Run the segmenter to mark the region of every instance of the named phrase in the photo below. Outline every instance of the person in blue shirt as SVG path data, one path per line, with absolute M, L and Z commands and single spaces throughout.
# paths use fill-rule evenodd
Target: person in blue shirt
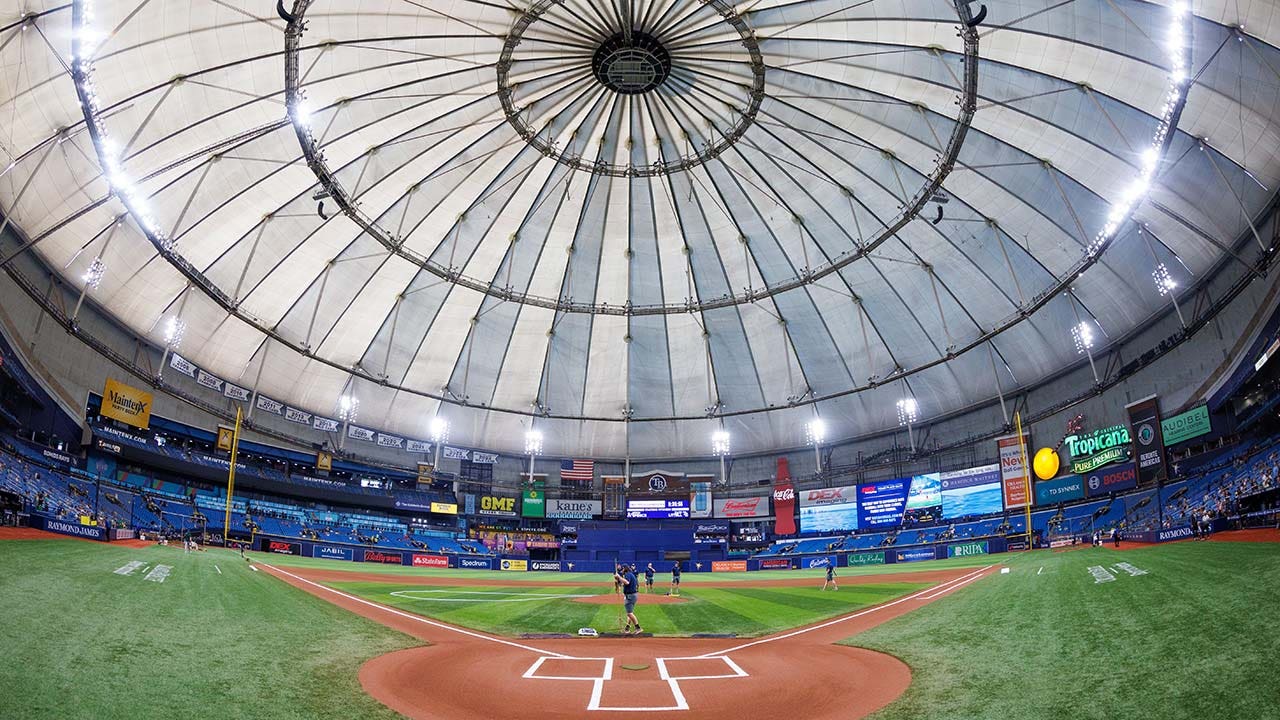
M 835 579 L 835 568 L 834 564 L 828 564 L 826 568 L 826 578 L 822 590 L 825 591 L 829 585 L 832 589 L 838 591 L 838 586 Z
M 655 570 L 652 563 L 648 563 L 644 573 L 645 577 L 646 593 L 652 593 L 653 589 Z
M 634 611 L 637 600 L 638 582 L 634 569 L 624 564 L 619 564 L 616 568 L 614 578 L 616 586 L 620 586 L 624 600 L 624 611 L 626 615 L 626 622 L 622 634 L 633 635 L 641 634 L 642 630 Z
M 678 596 L 680 592 L 681 570 L 679 562 L 677 561 L 673 563 L 672 572 L 672 577 L 671 586 L 667 595 Z

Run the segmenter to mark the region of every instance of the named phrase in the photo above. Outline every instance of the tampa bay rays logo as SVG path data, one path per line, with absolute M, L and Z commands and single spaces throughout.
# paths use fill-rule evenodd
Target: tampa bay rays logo
M 660 475 L 654 475 L 649 478 L 648 484 L 650 492 L 661 492 L 666 490 L 667 486 L 667 479 Z

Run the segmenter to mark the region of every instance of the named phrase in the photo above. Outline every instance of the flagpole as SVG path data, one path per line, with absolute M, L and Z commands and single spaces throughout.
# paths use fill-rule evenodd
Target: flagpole
M 1031 471 L 1028 462 L 1028 457 L 1021 419 L 1020 411 L 1015 411 L 1015 423 L 1019 446 L 1021 464 L 1025 489 L 1027 495 L 1024 507 L 1025 511 L 1026 532 L 1028 549 L 1033 549 L 1031 514 L 1031 510 L 1033 494 L 1032 490 Z

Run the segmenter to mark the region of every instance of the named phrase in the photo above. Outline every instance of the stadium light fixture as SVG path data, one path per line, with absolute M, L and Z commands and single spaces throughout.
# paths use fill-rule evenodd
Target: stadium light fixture
M 1094 334 L 1093 329 L 1087 321 L 1081 321 L 1072 327 L 1072 337 L 1078 354 L 1086 354 L 1094 345 Z
M 360 403 L 359 399 L 350 395 L 344 395 L 339 398 L 338 407 L 339 420 L 349 423 L 353 422 L 357 419 Z
M 450 427 L 448 421 L 444 418 L 438 415 L 432 418 L 429 428 L 429 436 L 432 441 L 436 443 L 441 443 L 447 441 Z
M 105 274 L 105 264 L 101 257 L 96 257 L 87 269 L 83 277 L 86 286 L 94 290 L 98 289 Z
M 1152 276 L 1158 292 L 1162 297 L 1167 295 L 1174 290 L 1177 286 L 1165 264 L 1161 261 L 1152 272 Z
M 824 441 L 826 433 L 825 422 L 820 418 L 816 418 L 805 424 L 805 434 L 806 444 L 817 446 Z
M 914 424 L 918 418 L 918 403 L 916 399 L 912 397 L 899 399 L 896 404 L 899 424 L 901 426 L 909 426 Z
M 175 351 L 180 348 L 185 336 L 186 328 L 186 323 L 180 317 L 174 316 L 169 318 L 165 326 L 164 341 L 167 348 Z
M 524 445 L 525 453 L 531 456 L 540 455 L 543 451 L 543 435 L 540 431 L 531 429 L 525 433 Z
M 711 441 L 713 454 L 722 457 L 729 454 L 731 446 L 730 442 L 731 440 L 729 432 L 723 429 L 719 429 L 712 433 Z

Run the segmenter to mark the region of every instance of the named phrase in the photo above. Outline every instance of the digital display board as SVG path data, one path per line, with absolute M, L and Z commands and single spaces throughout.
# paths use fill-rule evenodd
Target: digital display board
M 690 501 L 687 497 L 675 499 L 658 499 L 628 500 L 626 504 L 626 514 L 627 518 L 653 519 L 690 518 Z
M 930 473 L 912 477 L 905 507 L 905 519 L 914 523 L 932 522 L 941 518 L 942 497 L 941 492 L 941 482 L 939 473 Z
M 844 486 L 840 487 L 806 490 L 797 493 L 800 506 L 800 514 L 801 532 L 821 532 L 854 530 L 858 528 L 858 509 L 857 486 Z
M 1003 512 L 1002 484 L 999 464 L 992 464 L 963 470 L 940 473 L 943 518 L 948 519 L 967 516 Z
M 860 528 L 871 528 L 897 526 L 901 523 L 911 481 L 905 478 L 898 479 L 865 484 L 858 486 L 858 522 Z

